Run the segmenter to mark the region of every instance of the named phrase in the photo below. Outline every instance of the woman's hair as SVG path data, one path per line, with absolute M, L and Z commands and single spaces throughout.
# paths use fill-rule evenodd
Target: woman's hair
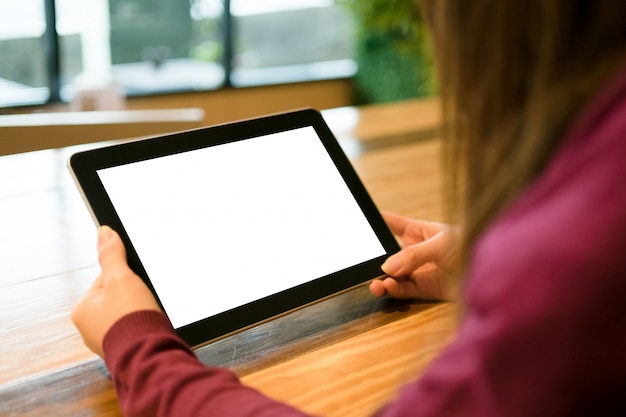
M 484 229 L 544 168 L 579 111 L 607 78 L 618 68 L 626 54 L 626 1 L 619 0 L 421 0 L 422 13 L 430 28 L 438 71 L 439 94 L 442 102 L 445 169 L 450 173 L 454 219 L 462 224 L 464 232 L 462 259 L 466 262 L 469 249 Z

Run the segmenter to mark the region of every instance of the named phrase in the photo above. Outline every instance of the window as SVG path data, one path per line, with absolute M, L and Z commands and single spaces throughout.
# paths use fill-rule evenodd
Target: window
M 333 6 L 333 0 L 278 0 L 261 2 L 257 0 L 232 0 L 231 5 L 235 31 L 233 63 L 231 81 L 234 86 L 243 86 L 311 79 L 321 79 L 336 76 L 350 76 L 357 72 L 352 58 L 352 45 L 350 41 L 352 30 L 351 22 L 343 8 Z
M 24 104 L 47 101 L 49 92 L 46 70 L 46 59 L 43 40 L 46 28 L 44 6 L 43 0 L 21 0 L 17 2 L 0 2 L 0 105 L 13 104 Z
M 52 101 L 71 101 L 77 86 L 95 86 L 112 81 L 122 87 L 127 96 L 171 92 L 216 89 L 229 86 L 238 87 L 353 76 L 357 70 L 353 60 L 353 23 L 349 12 L 329 0 L 105 0 L 21 0 L 0 5 L 0 106 L 39 104 Z

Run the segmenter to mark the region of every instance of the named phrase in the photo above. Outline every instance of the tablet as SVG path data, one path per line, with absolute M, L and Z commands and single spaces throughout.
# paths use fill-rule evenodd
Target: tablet
M 109 225 L 119 233 L 126 247 L 129 265 L 150 287 L 178 335 L 194 348 L 357 286 L 382 275 L 380 267 L 389 255 L 399 250 L 398 245 L 350 163 L 318 111 L 306 109 L 286 113 L 155 137 L 76 153 L 69 158 L 69 168 L 97 225 Z

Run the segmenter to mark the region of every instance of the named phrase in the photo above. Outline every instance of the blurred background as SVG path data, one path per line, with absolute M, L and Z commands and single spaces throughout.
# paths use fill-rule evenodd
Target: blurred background
M 341 99 L 336 104 L 364 104 L 399 100 L 433 94 L 430 57 L 426 47 L 421 20 L 412 0 L 22 0 L 18 2 L 0 1 L 0 113 L 22 111 L 34 106 L 64 105 L 75 100 L 83 90 L 115 90 L 126 99 L 160 97 L 176 94 L 205 93 L 269 86 L 284 86 L 333 80 L 342 80 Z

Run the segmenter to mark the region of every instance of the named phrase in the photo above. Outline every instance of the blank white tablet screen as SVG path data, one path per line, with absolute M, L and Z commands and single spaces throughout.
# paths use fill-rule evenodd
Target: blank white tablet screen
M 383 255 L 385 251 L 312 127 L 305 127 L 288 131 L 99 170 L 98 174 L 174 328 L 178 328 L 278 292 Z

